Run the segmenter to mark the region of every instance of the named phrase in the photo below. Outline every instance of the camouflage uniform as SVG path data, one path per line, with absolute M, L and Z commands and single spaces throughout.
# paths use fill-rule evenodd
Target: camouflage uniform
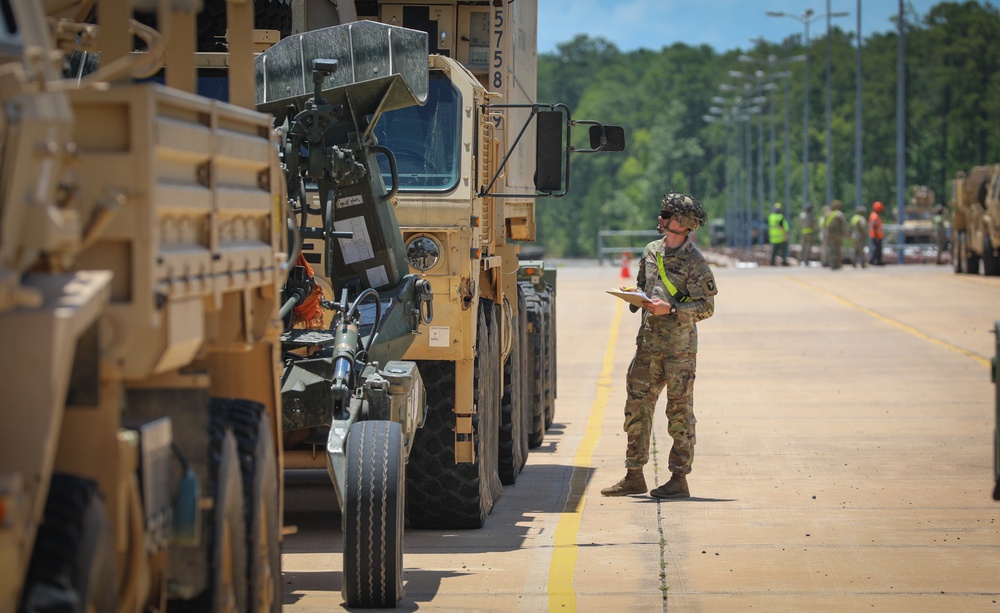
M 655 404 L 665 386 L 668 393 L 667 409 L 668 431 L 673 439 L 668 465 L 671 473 L 686 475 L 691 472 L 695 441 L 695 418 L 693 410 L 693 391 L 696 367 L 697 337 L 696 323 L 714 314 L 714 297 L 717 293 L 714 275 L 703 257 L 688 237 L 679 248 L 667 249 L 663 240 L 656 240 L 646 245 L 637 273 L 636 286 L 649 296 L 676 303 L 677 315 L 655 316 L 644 310 L 636 342 L 637 348 L 627 373 L 624 429 L 628 439 L 625 466 L 629 469 L 642 468 L 647 462 Z M 657 254 L 662 255 L 665 274 L 678 291 L 678 298 L 689 295 L 690 301 L 681 302 L 672 299 L 659 274 Z
M 813 213 L 811 204 L 806 206 L 799 216 L 799 224 L 801 236 L 800 240 L 801 244 L 799 258 L 802 263 L 807 266 L 811 258 L 811 250 L 816 238 L 817 228 L 817 221 Z
M 842 265 L 842 243 L 848 228 L 847 220 L 841 210 L 841 204 L 839 200 L 834 200 L 832 206 L 832 211 L 825 220 L 826 238 L 826 246 L 829 253 L 824 255 L 824 259 L 833 270 L 839 269 Z
M 867 243 L 868 235 L 868 222 L 865 208 L 861 207 L 857 207 L 855 212 L 850 221 L 850 226 L 851 236 L 854 247 L 854 254 L 853 265 L 856 269 L 859 265 L 863 268 L 867 268 L 867 261 L 864 255 L 864 248 Z
M 935 209 L 935 214 L 932 219 L 933 231 L 933 236 L 936 248 L 936 264 L 941 265 L 943 262 L 942 257 L 946 250 L 948 241 L 947 230 L 945 226 L 944 208 L 940 206 Z

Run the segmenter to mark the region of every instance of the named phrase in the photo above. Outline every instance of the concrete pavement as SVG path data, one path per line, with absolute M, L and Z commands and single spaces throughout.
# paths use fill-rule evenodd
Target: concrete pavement
M 624 374 L 630 360 L 638 318 L 603 291 L 621 284 L 618 267 L 564 262 L 558 270 L 559 385 L 555 424 L 513 487 L 508 487 L 482 531 L 406 531 L 406 596 L 399 610 L 528 611 L 707 611 L 1000 610 L 1000 503 L 992 502 L 994 393 L 987 365 L 993 354 L 992 322 L 1000 317 L 1000 278 L 957 276 L 944 267 L 916 266 L 834 271 L 818 268 L 715 269 L 720 290 L 715 316 L 699 325 L 700 349 L 694 408 L 699 420 L 691 500 L 658 501 L 645 496 L 605 499 L 598 491 L 622 477 Z M 298 523 L 301 532 L 286 539 L 283 557 L 286 611 L 327 611 L 340 605 L 339 517 L 295 510 L 294 499 L 285 523 Z M 669 444 L 660 400 L 653 463 L 645 469 L 649 486 L 664 482 Z

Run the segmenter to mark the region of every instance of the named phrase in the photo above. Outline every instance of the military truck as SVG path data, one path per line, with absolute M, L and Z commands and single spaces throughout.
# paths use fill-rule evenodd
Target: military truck
M 253 4 L 229 4 L 229 104 L 195 94 L 194 21 L 189 2 L 160 3 L 158 30 L 132 19 L 128 2 L 5 0 L 0 15 L 0 156 L 0 414 L 0 610 L 163 611 L 168 607 L 201 611 L 279 611 L 281 606 L 280 555 L 282 499 L 279 392 L 281 323 L 278 303 L 289 264 L 282 212 L 286 191 L 270 115 L 253 111 Z M 71 71 L 67 59 L 91 56 L 101 55 L 95 72 Z M 169 49 L 168 85 L 145 80 L 159 73 Z M 146 51 L 133 54 L 134 36 Z
M 939 205 L 936 198 L 936 194 L 934 190 L 925 185 L 912 186 L 909 205 L 905 209 L 905 219 L 903 229 L 905 243 L 912 244 L 935 244 L 935 235 L 933 223 L 933 218 Z
M 322 27 L 368 20 L 428 32 L 429 91 L 426 104 L 385 112 L 373 130 L 378 143 L 393 152 L 397 168 L 391 169 L 388 158 L 378 159 L 385 182 L 399 185 L 394 198 L 410 270 L 430 282 L 434 296 L 434 320 L 427 333 L 415 337 L 404 358 L 417 362 L 429 401 L 425 425 L 416 433 L 407 466 L 407 505 L 409 525 L 416 528 L 479 528 L 508 483 L 512 485 L 525 462 L 529 446 L 540 444 L 554 411 L 554 363 L 555 349 L 554 284 L 537 285 L 520 275 L 515 242 L 535 239 L 535 199 L 566 195 L 571 152 L 621 149 L 625 145 L 622 130 L 572 118 L 565 105 L 535 103 L 537 3 L 533 2 L 452 1 L 411 4 L 387 1 L 337 2 L 308 0 L 299 4 L 292 23 L 293 34 Z M 578 149 L 572 146 L 572 128 L 582 125 L 588 127 L 591 146 Z M 533 374 L 526 372 L 528 355 L 536 356 Z
M 952 215 L 952 260 L 956 273 L 979 274 L 981 261 L 983 273 L 988 276 L 1000 275 L 1000 188 L 1000 163 L 988 166 L 976 166 L 970 172 L 959 171 L 952 181 L 952 198 L 949 204 Z

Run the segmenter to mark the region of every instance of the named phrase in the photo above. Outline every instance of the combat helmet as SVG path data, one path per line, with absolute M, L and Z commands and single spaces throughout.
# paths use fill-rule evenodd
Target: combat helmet
M 695 230 L 707 221 L 707 215 L 703 209 L 699 201 L 688 195 L 675 192 L 671 192 L 664 195 L 662 202 L 662 208 L 670 213 L 672 218 L 685 227 L 690 229 Z

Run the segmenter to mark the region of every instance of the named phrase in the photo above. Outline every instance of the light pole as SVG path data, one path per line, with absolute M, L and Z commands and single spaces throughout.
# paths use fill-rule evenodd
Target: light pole
M 771 117 L 771 178 L 770 201 L 774 202 L 773 141 L 773 106 L 769 92 L 778 88 L 774 80 L 780 77 L 780 73 L 769 74 L 757 69 L 753 74 L 747 74 L 739 71 L 731 70 L 729 76 L 735 78 L 744 79 L 743 85 L 745 94 L 749 96 L 757 95 L 749 101 L 757 105 L 767 102 L 768 106 L 768 113 Z M 769 206 L 765 192 L 764 179 L 764 115 L 761 111 L 758 118 L 757 172 L 756 191 L 759 217 L 758 226 L 762 224 Z M 763 232 L 758 230 L 757 244 L 764 245 Z
M 709 108 L 710 115 L 704 115 L 703 120 L 709 123 L 722 123 L 725 127 L 725 186 L 726 194 L 724 218 L 728 227 L 726 233 L 726 242 L 728 246 L 732 246 L 732 225 L 731 217 L 733 205 L 730 152 L 730 127 L 732 123 L 732 108 L 729 101 L 721 97 L 713 97 L 712 102 L 718 104 L 726 104 L 726 108 L 715 106 Z
M 831 79 L 832 66 L 831 49 L 831 17 L 845 17 L 850 14 L 846 12 L 831 13 L 830 8 L 831 0 L 827 0 L 826 5 L 827 44 L 826 73 L 826 81 L 825 85 L 826 91 L 826 193 L 826 203 L 832 202 L 832 106 Z
M 809 136 L 808 132 L 809 120 L 809 72 L 808 51 L 810 42 L 809 27 L 811 23 L 828 15 L 816 15 L 812 9 L 807 9 L 800 15 L 776 11 L 766 11 L 766 15 L 773 17 L 786 17 L 795 19 L 804 25 L 804 36 L 803 45 L 806 52 L 804 86 L 803 121 L 803 171 L 804 175 L 803 186 L 803 203 L 809 203 Z M 829 93 L 829 81 L 827 81 L 827 90 Z M 828 124 L 827 130 L 828 136 L 830 131 Z M 828 190 L 830 182 L 828 178 Z M 829 145 L 827 151 L 829 156 Z M 830 164 L 828 159 L 828 169 Z
M 798 55 L 782 58 L 770 53 L 765 60 L 748 55 L 738 55 L 738 61 L 766 65 L 773 76 L 785 81 L 784 91 L 785 95 L 784 122 L 784 152 L 783 156 L 784 174 L 784 192 L 783 201 L 786 207 L 791 207 L 791 180 L 790 175 L 791 169 L 790 162 L 791 158 L 790 147 L 790 80 L 791 72 L 787 70 L 774 71 L 778 68 L 784 67 L 793 62 L 802 62 L 808 58 L 804 55 Z M 772 189 L 772 199 L 773 201 L 776 182 L 774 174 L 774 165 L 772 161 L 771 175 Z M 774 155 L 774 124 L 772 115 L 772 152 L 772 160 Z M 759 43 L 762 39 L 751 39 L 751 42 Z
M 863 120 L 862 107 L 862 33 L 861 0 L 857 0 L 857 41 L 856 64 L 856 109 L 855 132 L 855 207 L 863 206 L 862 197 L 863 165 L 862 154 L 862 124 Z
M 751 247 L 752 187 L 753 183 L 752 174 L 752 153 L 751 116 L 763 112 L 759 105 L 767 100 L 763 97 L 754 95 L 760 92 L 760 87 L 754 87 L 750 82 L 745 82 L 741 85 L 719 84 L 719 90 L 725 92 L 731 92 L 737 94 L 733 99 L 734 118 L 737 123 L 746 121 L 747 125 L 741 141 L 743 158 L 742 165 L 743 172 L 741 178 L 745 183 L 745 187 L 742 191 L 743 202 L 739 209 L 742 213 L 743 233 L 743 244 L 749 251 Z M 741 137 L 737 128 L 737 140 Z
M 903 0 L 899 0 L 898 38 L 897 61 L 897 99 L 896 103 L 897 121 L 897 158 L 896 162 L 897 204 L 899 231 L 897 231 L 897 248 L 898 262 L 901 264 L 905 263 L 904 247 L 905 239 L 902 229 L 905 223 L 905 105 L 904 101 L 905 93 L 905 76 L 904 13 Z

